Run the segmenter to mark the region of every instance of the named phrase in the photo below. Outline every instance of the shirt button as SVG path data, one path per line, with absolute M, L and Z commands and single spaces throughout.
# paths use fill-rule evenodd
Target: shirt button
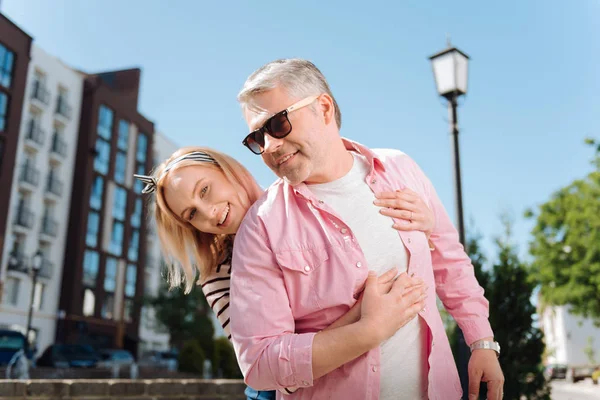
M 342 234 L 345 234 L 349 231 L 345 228 L 342 228 L 341 231 Z
M 303 383 L 303 385 L 307 386 L 310 384 L 308 383 L 310 382 L 306 381 L 301 382 Z
M 371 182 L 371 184 L 375 184 L 377 182 L 376 179 L 372 179 Z
M 356 265 L 356 267 L 361 268 L 362 267 L 362 263 L 361 262 L 357 262 Z
M 373 366 L 372 369 L 373 372 L 377 372 L 377 367 L 375 366 Z
M 305 271 L 308 272 L 309 272 L 311 268 L 310 267 L 309 265 L 306 265 L 304 268 Z
M 320 204 L 323 204 L 325 202 L 322 200 L 318 200 L 319 205 Z
M 412 242 L 410 236 L 407 240 L 408 243 L 410 244 Z

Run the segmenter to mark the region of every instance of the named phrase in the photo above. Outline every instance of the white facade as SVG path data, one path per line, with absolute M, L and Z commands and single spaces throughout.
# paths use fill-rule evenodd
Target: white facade
M 573 365 L 591 364 L 585 350 L 590 346 L 590 338 L 592 338 L 592 347 L 595 353 L 594 364 L 600 364 L 600 328 L 596 327 L 591 320 L 571 314 L 566 306 L 556 306 L 552 307 L 545 307 L 541 315 L 541 322 L 546 344 L 548 357 L 545 363 L 550 364 L 555 363 Z
M 152 216 L 148 214 L 148 227 L 146 267 L 144 280 L 145 284 L 145 294 L 149 296 L 157 296 L 161 283 L 166 279 L 162 272 L 162 256 L 159 241 Z M 168 350 L 170 336 L 168 333 L 162 332 L 154 317 L 154 310 L 148 307 L 144 307 L 142 311 L 142 317 L 140 323 L 140 354 L 150 350 Z M 154 167 L 169 157 L 180 147 L 178 146 L 161 133 L 156 132 L 154 138 L 153 155 L 154 153 L 153 165 Z
M 32 287 L 31 276 L 17 269 L 29 269 L 34 254 L 40 249 L 43 254 L 44 262 L 38 278 L 35 293 L 32 327 L 37 333 L 37 345 L 40 352 L 54 342 L 64 254 L 69 219 L 73 174 L 76 153 L 84 79 L 82 75 L 34 45 L 31 54 L 12 187 L 2 193 L 11 196 L 7 227 L 0 272 L 5 288 L 0 305 L 0 327 L 25 331 Z M 19 262 L 9 265 L 9 257 Z

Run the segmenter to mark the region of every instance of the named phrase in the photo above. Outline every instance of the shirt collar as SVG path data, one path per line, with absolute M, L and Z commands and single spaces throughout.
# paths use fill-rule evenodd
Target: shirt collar
M 376 169 L 379 172 L 385 172 L 385 167 L 379 156 L 377 155 L 371 150 L 365 146 L 359 143 L 346 138 L 342 137 L 342 141 L 346 149 L 350 151 L 354 151 L 366 158 L 369 164 L 369 172 L 368 176 L 371 176 Z M 309 200 L 314 200 L 314 196 L 305 183 L 301 183 L 292 187 L 295 194 L 303 197 Z M 285 184 L 288 185 L 287 181 Z

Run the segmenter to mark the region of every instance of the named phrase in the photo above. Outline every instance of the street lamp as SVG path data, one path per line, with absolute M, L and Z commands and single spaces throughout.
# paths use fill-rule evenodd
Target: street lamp
M 32 277 L 32 285 L 30 302 L 28 316 L 27 321 L 26 336 L 29 341 L 29 334 L 31 330 L 31 326 L 34 303 L 35 291 L 37 280 L 38 275 L 42 267 L 43 261 L 43 254 L 41 250 L 38 250 L 35 254 L 32 259 L 31 267 Z
M 466 247 L 462 200 L 462 191 L 459 150 L 457 115 L 458 98 L 467 93 L 468 73 L 468 65 L 469 57 L 463 52 L 452 46 L 448 40 L 446 49 L 433 55 L 429 58 L 431 62 L 437 90 L 440 96 L 444 97 L 448 103 L 448 110 L 452 140 L 455 192 L 456 220 L 460 243 Z M 457 361 L 463 394 L 463 398 L 466 398 L 468 391 L 468 366 L 470 351 L 459 328 L 457 332 L 458 340 L 458 354 Z
M 465 235 L 462 202 L 462 195 L 459 150 L 457 115 L 458 98 L 467 93 L 468 71 L 468 62 L 469 58 L 465 53 L 454 47 L 448 42 L 448 48 L 430 57 L 437 89 L 439 95 L 447 99 L 450 124 L 450 132 L 452 137 L 454 175 L 455 179 L 456 213 L 457 224 L 460 242 L 465 246 Z

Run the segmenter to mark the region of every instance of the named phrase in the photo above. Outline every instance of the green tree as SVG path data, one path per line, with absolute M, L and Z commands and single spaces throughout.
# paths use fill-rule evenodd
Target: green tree
M 576 180 L 569 185 L 555 192 L 548 201 L 540 206 L 536 212 L 528 211 L 525 216 L 536 218 L 530 250 L 534 260 L 531 266 L 532 277 L 539 284 L 542 300 L 545 304 L 562 305 L 570 305 L 570 311 L 574 314 L 592 318 L 600 325 L 600 144 L 595 140 L 587 139 L 586 143 L 594 148 L 595 152 L 592 162 L 594 169 L 585 178 Z
M 495 339 L 503 346 L 500 362 L 505 378 L 504 399 L 518 399 L 522 396 L 534 400 L 550 400 L 550 388 L 543 375 L 542 358 L 545 349 L 542 331 L 534 326 L 535 307 L 531 301 L 535 286 L 529 277 L 527 266 L 520 261 L 515 247 L 512 243 L 511 220 L 506 214 L 501 217 L 504 228 L 504 235 L 496 240 L 498 252 L 497 260 L 487 274 L 484 270 L 478 278 L 486 291 L 486 297 L 490 304 L 490 322 L 494 330 Z
M 596 359 L 595 355 L 596 355 L 594 347 L 594 338 L 592 336 L 588 337 L 588 338 L 586 347 L 583 350 L 587 357 L 590 364 L 595 365 L 596 365 Z
M 238 365 L 234 350 L 230 342 L 226 337 L 216 338 L 214 344 L 213 372 L 216 378 L 217 377 L 228 379 L 242 379 L 243 376 Z
M 204 366 L 204 361 L 206 358 L 205 354 L 199 343 L 195 340 L 188 340 L 183 345 L 179 355 L 178 366 L 179 371 L 193 373 L 202 378 Z
M 200 288 L 195 286 L 189 294 L 185 294 L 183 288 L 176 288 L 169 290 L 166 282 L 162 284 L 156 297 L 147 300 L 147 304 L 154 308 L 157 320 L 170 334 L 171 346 L 181 350 L 187 341 L 194 340 L 201 346 L 204 353 L 207 358 L 212 359 L 214 350 L 213 335 L 214 337 L 214 328 L 210 316 L 211 310 Z

